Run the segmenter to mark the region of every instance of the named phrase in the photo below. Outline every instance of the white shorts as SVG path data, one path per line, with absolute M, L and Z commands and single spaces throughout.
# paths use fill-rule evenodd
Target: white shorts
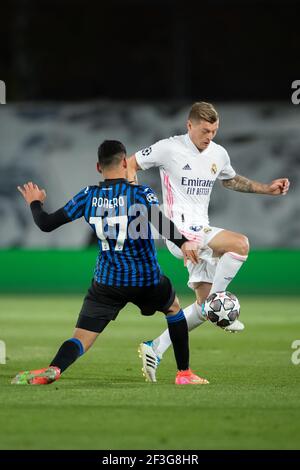
M 202 282 L 212 283 L 215 275 L 216 267 L 218 263 L 219 259 L 218 257 L 213 257 L 213 253 L 212 249 L 208 246 L 209 242 L 219 233 L 225 229 L 214 227 L 205 227 L 201 232 L 203 239 L 203 248 L 199 252 L 199 263 L 194 264 L 190 261 L 187 262 L 187 267 L 189 274 L 188 286 L 192 289 L 194 289 L 197 283 Z M 183 254 L 180 248 L 173 243 L 167 240 L 166 244 L 170 252 L 176 257 L 183 260 Z

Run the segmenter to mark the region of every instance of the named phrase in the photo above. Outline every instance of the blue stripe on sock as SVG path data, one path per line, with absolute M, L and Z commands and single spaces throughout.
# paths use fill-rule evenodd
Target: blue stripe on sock
M 69 341 L 73 342 L 79 347 L 80 355 L 81 356 L 83 355 L 85 351 L 84 352 L 84 348 L 80 340 L 76 338 L 72 338 L 67 341 Z
M 181 321 L 185 318 L 183 310 L 181 309 L 176 315 L 172 316 L 170 316 L 166 317 L 168 323 L 173 323 Z

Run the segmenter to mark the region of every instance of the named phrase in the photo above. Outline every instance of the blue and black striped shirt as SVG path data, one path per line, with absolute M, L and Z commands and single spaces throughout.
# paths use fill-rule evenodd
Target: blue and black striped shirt
M 148 213 L 152 205 L 158 205 L 158 200 L 152 189 L 146 186 L 128 184 L 127 180 L 121 179 L 106 180 L 98 186 L 90 186 L 82 190 L 67 203 L 63 209 L 67 217 L 71 220 L 75 220 L 83 216 L 95 232 L 98 238 L 99 252 L 97 259 L 94 276 L 96 282 L 110 286 L 147 286 L 156 285 L 160 282 L 161 272 L 148 218 Z

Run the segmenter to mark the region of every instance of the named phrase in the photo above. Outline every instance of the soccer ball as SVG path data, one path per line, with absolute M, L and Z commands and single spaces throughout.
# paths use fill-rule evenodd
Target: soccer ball
M 233 294 L 227 291 L 225 292 L 224 291 L 220 292 L 212 293 L 205 301 L 204 309 L 208 319 L 217 326 L 224 328 L 230 325 L 239 317 L 240 311 L 240 305 L 237 297 Z

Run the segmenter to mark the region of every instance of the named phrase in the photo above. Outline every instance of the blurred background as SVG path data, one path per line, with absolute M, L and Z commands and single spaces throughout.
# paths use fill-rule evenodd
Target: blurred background
M 215 140 L 226 148 L 238 173 L 265 183 L 279 177 L 291 178 L 291 191 L 284 199 L 237 193 L 226 190 L 217 183 L 211 200 L 210 215 L 211 224 L 244 233 L 249 237 L 252 251 L 247 264 L 233 283 L 235 292 L 299 294 L 300 230 L 299 212 L 300 190 L 300 107 L 292 103 L 292 82 L 299 79 L 299 2 L 288 0 L 284 2 L 251 0 L 237 1 L 212 0 L 208 2 L 173 0 L 113 0 L 109 2 L 74 0 L 2 0 L 1 5 L 0 48 L 0 79 L 6 83 L 6 105 L 0 105 L 0 292 L 84 292 L 92 275 L 96 252 L 95 241 L 88 226 L 79 221 L 46 235 L 33 224 L 30 212 L 16 190 L 17 185 L 31 180 L 46 188 L 48 196 L 46 210 L 53 211 L 60 207 L 82 188 L 98 181 L 95 165 L 97 148 L 103 139 L 114 138 L 123 141 L 130 155 L 162 138 L 184 133 L 188 110 L 194 101 L 211 101 L 220 113 L 220 130 Z M 159 256 L 164 269 L 174 280 L 177 290 L 186 290 L 186 276 L 179 261 L 173 259 L 159 242 Z M 150 170 L 139 174 L 139 182 L 151 185 L 161 197 L 159 171 Z
M 300 79 L 300 1 L 226 0 L 0 0 L 0 80 L 6 83 L 6 104 L 0 106 L 0 361 L 8 363 L 0 368 L 0 410 L 3 424 L 0 428 L 0 449 L 193 449 L 300 449 L 299 366 L 300 232 L 300 106 L 292 103 L 292 83 Z M 220 129 L 215 141 L 226 148 L 236 172 L 264 183 L 279 177 L 290 177 L 291 187 L 288 196 L 279 198 L 233 192 L 216 183 L 211 199 L 210 224 L 248 235 L 251 246 L 249 258 L 229 287 L 241 300 L 241 319 L 247 327 L 243 335 L 228 335 L 207 323 L 190 336 L 192 367 L 211 382 L 209 390 L 174 390 L 175 367 L 172 351 L 165 355 L 158 372 L 158 384 L 144 384 L 136 351 L 139 343 L 157 336 L 165 327 L 163 315 L 143 319 L 132 304 L 112 323 L 94 348 L 69 370 L 60 382 L 48 388 L 12 387 L 9 383 L 18 371 L 38 369 L 48 364 L 57 348 L 71 332 L 93 274 L 98 249 L 90 229 L 81 219 L 50 233 L 43 233 L 34 224 L 29 209 L 15 187 L 32 180 L 47 190 L 45 209 L 50 212 L 60 208 L 81 189 L 100 180 L 95 170 L 98 145 L 105 139 L 120 139 L 131 154 L 163 138 L 186 132 L 187 114 L 192 103 L 200 100 L 211 101 L 220 113 Z M 194 301 L 193 292 L 186 286 L 187 276 L 182 262 L 174 258 L 160 240 L 157 244 L 160 263 L 174 284 L 183 308 Z M 154 170 L 139 173 L 139 182 L 153 186 L 161 198 L 159 173 Z

